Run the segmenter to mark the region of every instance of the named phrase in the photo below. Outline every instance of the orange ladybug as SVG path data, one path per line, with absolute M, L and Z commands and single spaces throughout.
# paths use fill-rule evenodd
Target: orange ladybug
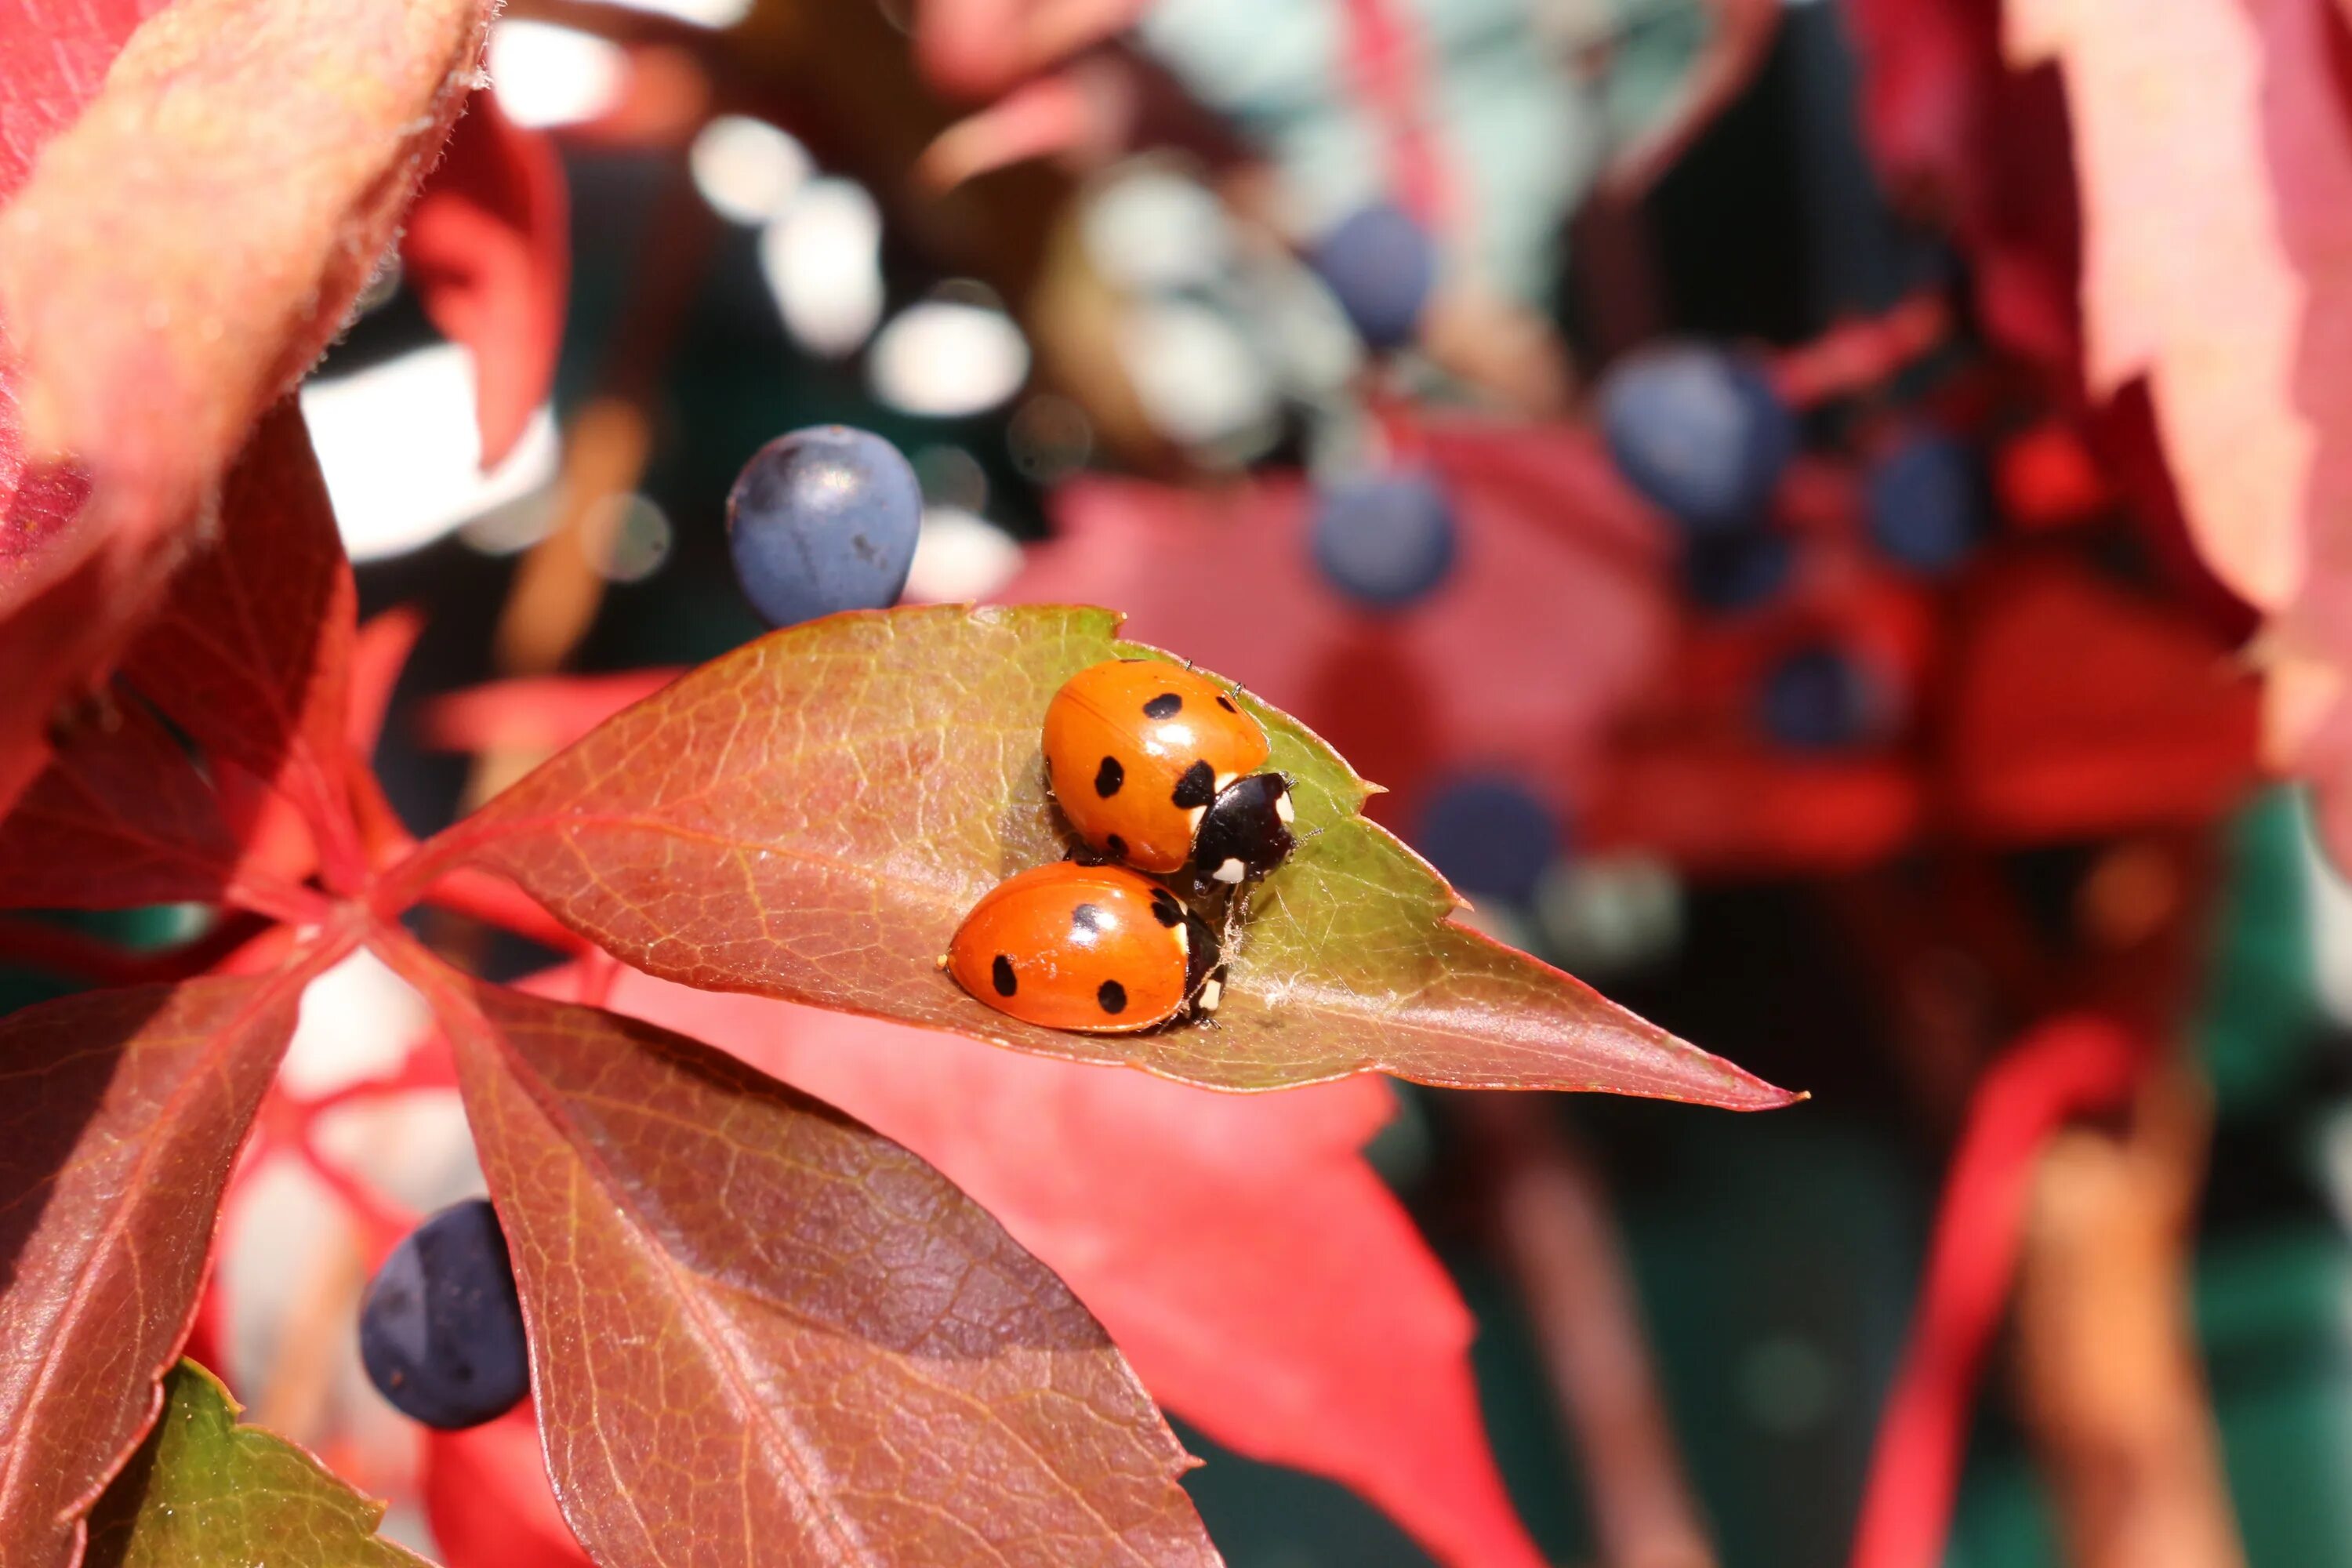
M 969 912 L 940 963 L 971 996 L 1000 1012 L 1035 1025 L 1083 1033 L 1121 1033 L 1150 1028 L 1185 1014 L 1214 1012 L 1222 989 L 1221 952 L 1213 931 L 1165 889 L 1125 868 L 1061 862 L 1022 872 L 990 890 Z
M 1190 868 L 1202 879 L 1231 885 L 1274 869 L 1294 846 L 1288 781 L 1278 773 L 1258 772 L 1271 753 L 1265 732 L 1217 683 L 1181 666 L 1135 658 L 1098 663 L 1072 677 L 1052 698 L 1044 721 L 1044 745 L 1052 793 L 1080 837 L 1097 852 L 1142 869 L 1166 875 Z

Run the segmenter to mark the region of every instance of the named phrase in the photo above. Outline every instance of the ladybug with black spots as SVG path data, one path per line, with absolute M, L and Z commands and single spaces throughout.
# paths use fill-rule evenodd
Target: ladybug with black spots
M 990 891 L 969 912 L 939 963 L 970 995 L 1001 1013 L 1042 1026 L 1090 1034 L 1134 1033 L 1183 1017 L 1214 1013 L 1222 992 L 1221 950 L 1215 933 L 1166 889 L 1122 867 L 1059 862 L 1014 875 Z
M 1274 870 L 1293 848 L 1294 808 L 1286 778 L 1262 769 L 1272 749 L 1264 731 L 1218 683 L 1182 666 L 1131 658 L 1096 664 L 1076 674 L 1055 694 L 1044 720 L 1044 748 L 1052 791 L 1066 816 L 1092 850 L 1134 868 L 1163 875 L 1189 869 L 1203 881 L 1231 886 Z

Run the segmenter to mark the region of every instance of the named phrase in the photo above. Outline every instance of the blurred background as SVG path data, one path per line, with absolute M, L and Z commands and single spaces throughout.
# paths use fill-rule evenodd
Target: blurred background
M 914 464 L 926 506 L 908 600 L 1089 601 L 1303 718 L 1389 791 L 1369 807 L 1475 900 L 1471 921 L 1812 1102 L 1753 1118 L 1591 1096 L 1498 1107 L 1411 1089 L 1369 1152 L 1476 1312 L 1475 1361 L 1493 1446 L 1523 1521 L 1553 1562 L 1685 1567 L 2352 1563 L 2352 1395 L 2345 1226 L 2352 1221 L 2352 900 L 2316 855 L 2300 801 L 2257 777 L 2254 698 L 2235 658 L 2252 624 L 2189 550 L 2143 395 L 2084 395 L 2066 109 L 2053 73 L 2004 68 L 1987 0 L 511 0 L 489 48 L 498 174 L 551 229 L 490 334 L 556 334 L 553 396 L 510 408 L 396 268 L 303 394 L 368 613 L 414 605 L 430 625 L 397 689 L 378 763 L 403 818 L 430 830 L 544 754 L 549 739 L 471 729 L 433 698 L 488 681 L 679 667 L 764 630 L 732 577 L 723 521 L 728 487 L 753 449 L 787 428 L 836 421 L 882 433 Z M 257 1417 L 377 1462 L 352 1472 L 402 1500 L 395 1529 L 429 1539 L 349 1351 L 348 1304 L 365 1263 L 313 1175 L 273 1166 L 231 1208 L 221 1361 Z M 1433 1559 L 1336 1483 L 1236 1458 L 1188 1429 L 1202 1512 L 1237 1568 L 1388 1568 Z M 322 1093 L 394 1058 L 419 1020 L 360 967 L 309 997 L 291 1072 Z M 477 1188 L 452 1101 L 414 1108 L 378 1184 L 421 1206 Z M 503 974 L 545 962 L 514 939 L 448 928 Z M 1949 1544 L 1901 1542 L 1954 1485 Z

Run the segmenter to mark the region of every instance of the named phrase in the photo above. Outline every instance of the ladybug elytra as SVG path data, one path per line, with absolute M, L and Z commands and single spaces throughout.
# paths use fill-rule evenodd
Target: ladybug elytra
M 1039 1026 L 1084 1033 L 1126 1033 L 1153 1027 L 1187 1012 L 1213 1013 L 1222 990 L 1221 952 L 1215 934 L 1167 889 L 1125 868 L 1062 862 L 1034 868 L 1007 879 L 978 901 L 959 927 L 940 963 L 971 996 L 1000 1012 Z
M 1260 770 L 1271 752 L 1264 730 L 1216 682 L 1181 666 L 1135 658 L 1097 663 L 1072 677 L 1055 694 L 1044 719 L 1044 748 L 1055 801 L 1084 840 L 1097 851 L 1140 869 L 1165 874 L 1190 868 L 1205 880 L 1232 885 L 1274 869 L 1292 849 L 1294 813 L 1287 779 Z

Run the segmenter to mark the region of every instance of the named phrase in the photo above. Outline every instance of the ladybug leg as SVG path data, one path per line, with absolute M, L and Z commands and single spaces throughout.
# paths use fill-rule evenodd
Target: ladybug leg
M 1071 845 L 1066 853 L 1065 859 L 1069 862 L 1090 868 L 1113 864 L 1113 858 L 1081 840 Z

